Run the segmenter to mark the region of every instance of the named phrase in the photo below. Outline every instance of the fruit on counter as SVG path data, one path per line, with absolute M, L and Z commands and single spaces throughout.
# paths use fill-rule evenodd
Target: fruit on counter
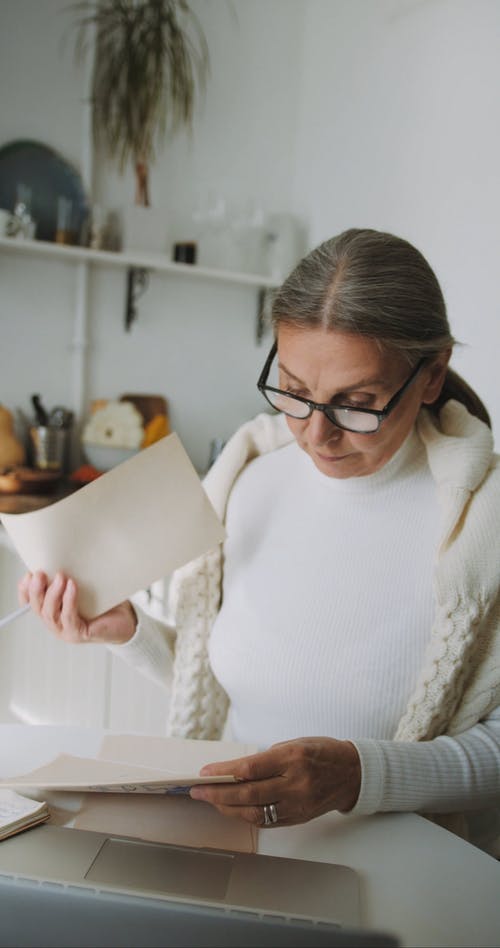
M 38 470 L 22 465 L 15 465 L 10 467 L 0 469 L 0 493 L 5 494 L 31 494 L 50 493 L 58 484 L 61 480 L 61 473 L 58 471 L 44 471 Z
M 90 408 L 90 414 L 94 414 L 94 412 L 103 408 L 108 404 L 109 399 L 105 398 L 98 398 L 100 399 L 95 399 L 91 401 Z
M 69 478 L 71 482 L 79 485 L 83 485 L 89 483 L 102 475 L 103 471 L 100 471 L 91 464 L 85 463 L 72 472 Z
M 14 426 L 12 413 L 4 406 L 0 404 L 0 469 L 25 463 L 25 449 L 14 433 Z
M 141 444 L 141 448 L 147 447 L 170 433 L 169 423 L 166 415 L 159 413 L 154 416 L 144 427 L 144 436 Z
M 10 466 L 0 469 L 0 493 L 19 493 L 22 488 L 22 481 L 17 467 L 8 467 Z

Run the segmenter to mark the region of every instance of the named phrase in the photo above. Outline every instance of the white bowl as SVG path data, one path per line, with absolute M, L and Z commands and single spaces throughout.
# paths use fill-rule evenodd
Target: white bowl
M 137 454 L 139 449 L 133 449 L 108 445 L 83 442 L 82 447 L 87 462 L 100 471 L 107 471 Z

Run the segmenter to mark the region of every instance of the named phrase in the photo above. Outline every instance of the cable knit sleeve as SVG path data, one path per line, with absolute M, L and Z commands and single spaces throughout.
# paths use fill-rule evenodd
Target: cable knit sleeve
M 172 684 L 174 656 L 175 630 L 170 626 L 152 617 L 134 603 L 134 608 L 138 618 L 138 623 L 134 635 L 127 643 L 119 645 L 109 645 L 108 649 L 114 654 L 155 682 L 170 690 Z

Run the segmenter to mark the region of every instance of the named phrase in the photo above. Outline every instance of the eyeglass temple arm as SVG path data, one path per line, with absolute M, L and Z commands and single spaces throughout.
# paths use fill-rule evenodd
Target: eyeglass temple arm
M 262 371 L 257 383 L 257 386 L 259 389 L 264 386 L 267 379 L 269 373 L 270 367 L 275 356 L 277 351 L 277 342 L 275 341 L 266 360 L 265 364 Z
M 378 413 L 380 417 L 384 417 L 395 408 L 405 393 L 415 380 L 426 359 L 425 357 L 422 357 L 413 370 L 406 382 L 398 392 L 396 392 L 385 408 Z

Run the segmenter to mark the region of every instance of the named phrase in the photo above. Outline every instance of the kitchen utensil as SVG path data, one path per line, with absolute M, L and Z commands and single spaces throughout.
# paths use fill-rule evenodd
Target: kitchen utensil
M 62 406 L 55 406 L 50 412 L 48 419 L 48 425 L 51 427 L 60 428 L 64 428 L 66 429 L 71 427 L 73 419 L 73 413 Z
M 35 412 L 36 420 L 39 426 L 48 426 L 48 416 L 46 411 L 41 402 L 40 396 L 37 394 L 32 394 L 31 399 Z

